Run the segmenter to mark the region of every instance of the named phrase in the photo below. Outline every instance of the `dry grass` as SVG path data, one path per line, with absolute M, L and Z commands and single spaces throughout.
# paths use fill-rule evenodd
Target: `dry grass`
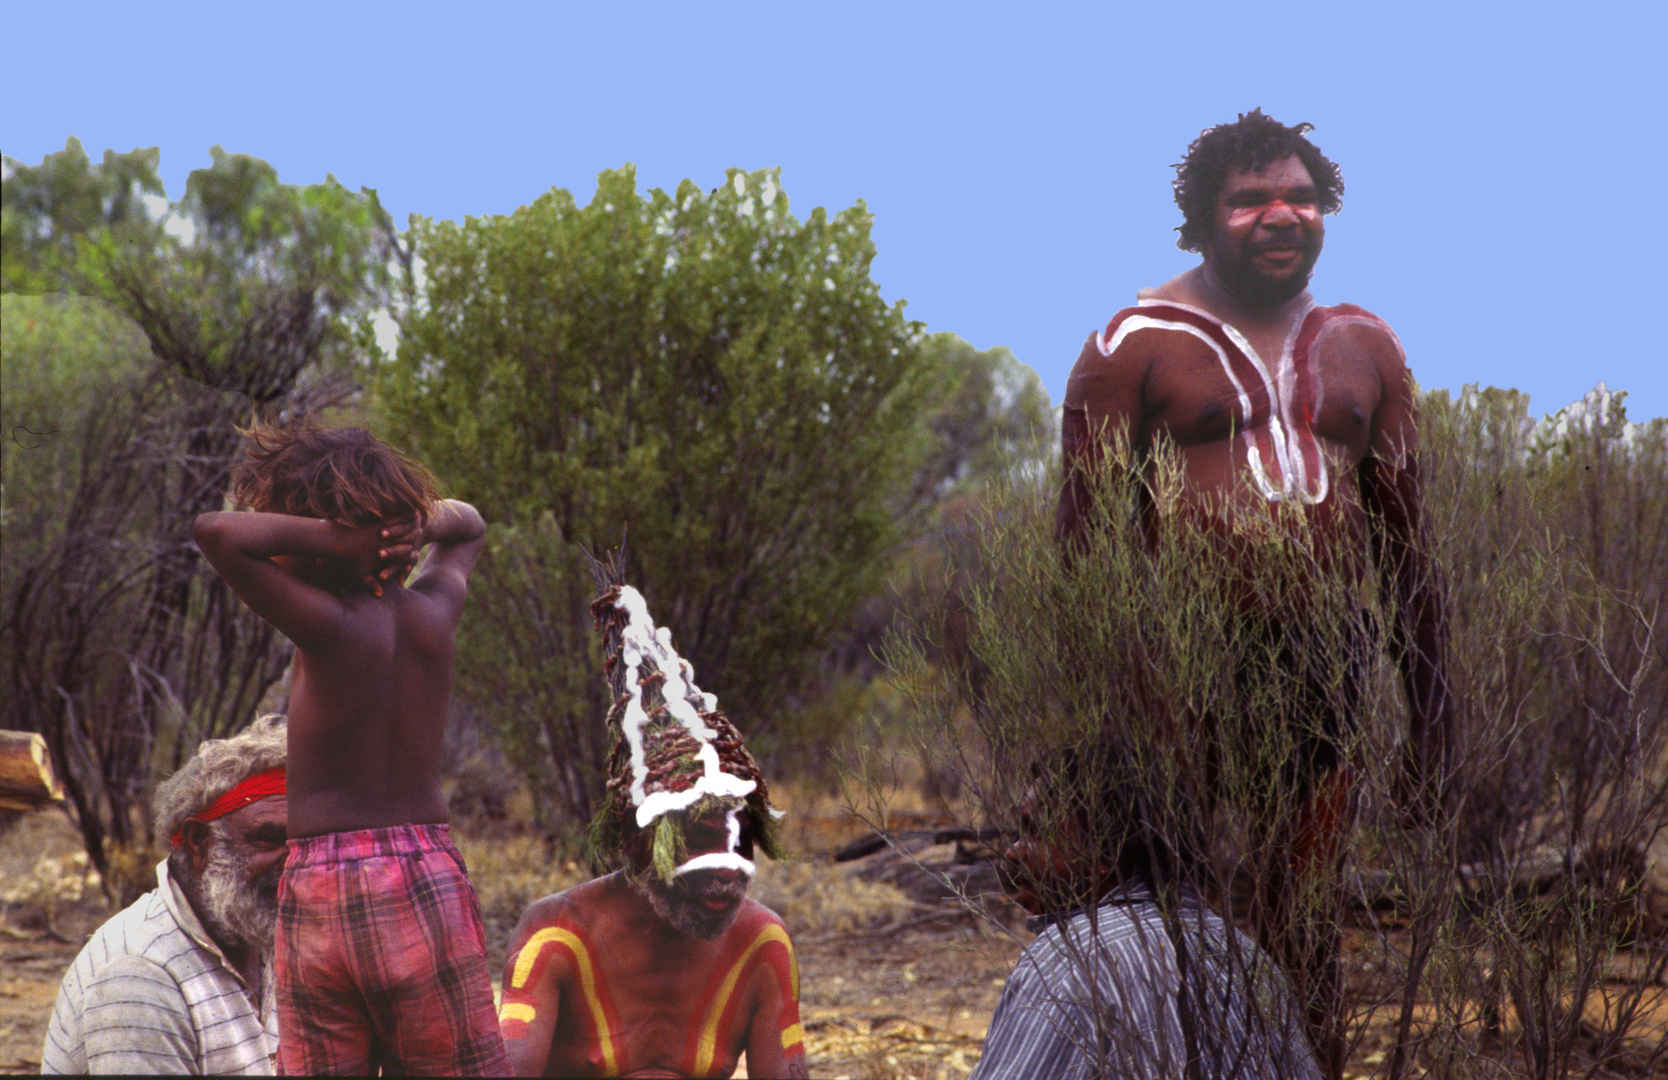
M 914 906 L 893 886 L 861 880 L 846 867 L 824 862 L 801 861 L 780 863 L 761 861 L 751 896 L 779 914 L 793 937 L 820 937 L 861 932 L 889 923 Z
M 844 867 L 827 862 L 824 853 L 865 830 L 863 824 L 840 811 L 831 797 L 786 790 L 777 794 L 777 802 L 796 808 L 784 822 L 790 848 L 804 857 L 778 863 L 761 857 L 751 895 L 781 916 L 792 934 L 818 936 L 860 932 L 884 924 L 911 906 L 907 898 L 890 886 L 862 881 Z M 514 926 L 531 902 L 587 881 L 592 875 L 574 847 L 545 839 L 533 831 L 500 827 L 453 830 L 481 904 L 491 956 L 502 956 Z
M 19 927 L 60 934 L 59 914 L 69 909 L 89 906 L 102 909 L 104 902 L 100 878 L 81 845 L 79 834 L 65 815 L 52 809 L 21 815 L 6 814 L 11 819 L 0 825 L 0 904 L 0 929 Z
M 572 887 L 590 878 L 585 866 L 534 832 L 507 833 L 499 828 L 477 832 L 454 830 L 454 839 L 467 864 L 468 874 L 479 899 L 486 932 L 489 959 L 495 963 L 506 954 L 511 933 L 526 908 L 540 898 Z

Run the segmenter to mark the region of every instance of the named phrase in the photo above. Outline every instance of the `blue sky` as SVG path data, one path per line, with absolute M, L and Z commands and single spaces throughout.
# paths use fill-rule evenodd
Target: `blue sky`
M 1660 329 L 1668 230 L 1651 194 L 1664 174 L 1663 5 L 1458 3 L 1291 6 L 1236 4 L 684 4 L 12 5 L 6 21 L 8 107 L 0 121 L 0 150 L 31 164 L 76 134 L 91 154 L 159 144 L 171 196 L 215 144 L 268 159 L 290 183 L 337 178 L 376 189 L 397 218 L 505 213 L 558 185 L 587 202 L 599 171 L 634 161 L 641 186 L 673 188 L 684 176 L 713 187 L 728 167 L 779 166 L 796 215 L 864 200 L 876 217 L 874 278 L 931 330 L 952 330 L 982 348 L 1003 344 L 1039 372 L 1056 404 L 1082 340 L 1134 295 L 1192 264 L 1175 246 L 1169 169 L 1200 130 L 1258 105 L 1284 122 L 1312 121 L 1316 143 L 1342 166 L 1348 188 L 1313 283 L 1322 303 L 1359 302 L 1396 327 L 1423 386 L 1508 385 L 1530 392 L 1535 412 L 1557 410 L 1602 381 L 1628 392 L 1632 419 L 1668 416 L 1668 354 Z

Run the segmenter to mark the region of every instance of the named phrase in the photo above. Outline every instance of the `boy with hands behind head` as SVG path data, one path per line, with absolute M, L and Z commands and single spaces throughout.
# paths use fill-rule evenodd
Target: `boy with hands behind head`
M 438 499 L 432 476 L 369 434 L 356 429 L 281 428 L 255 424 L 233 478 L 233 500 L 254 512 L 215 512 L 198 517 L 194 534 L 201 550 L 235 594 L 296 646 L 289 711 L 288 777 L 290 850 L 280 888 L 276 958 L 281 1071 L 292 1074 L 394 1071 L 409 1074 L 494 1075 L 508 1071 L 494 1009 L 478 903 L 449 834 L 439 772 L 444 726 L 451 695 L 456 631 L 485 529 L 480 515 L 466 503 Z M 420 574 L 405 582 L 424 547 L 432 549 Z

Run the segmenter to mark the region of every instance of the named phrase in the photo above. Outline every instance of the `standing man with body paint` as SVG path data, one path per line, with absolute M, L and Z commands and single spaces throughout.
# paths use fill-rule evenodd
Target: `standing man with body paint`
M 624 856 L 625 869 L 531 904 L 516 928 L 505 969 L 500 1020 L 511 1065 L 518 1075 L 685 1077 L 730 1077 L 745 1051 L 750 1077 L 808 1076 L 798 1009 L 798 971 L 791 942 L 779 917 L 746 895 L 755 843 L 776 858 L 775 817 L 762 776 L 734 726 L 693 682 L 693 670 L 673 651 L 669 630 L 656 630 L 638 592 L 613 580 L 592 609 L 604 634 L 607 672 L 616 702 L 607 721 L 615 738 L 607 794 L 592 831 L 603 854 Z
M 1202 254 L 1202 264 L 1150 290 L 1087 341 L 1068 381 L 1063 413 L 1063 451 L 1068 474 L 1058 507 L 1058 533 L 1070 552 L 1080 552 L 1106 460 L 1151 482 L 1159 454 L 1173 454 L 1180 470 L 1174 505 L 1161 506 L 1138 485 L 1139 513 L 1150 537 L 1179 523 L 1219 540 L 1229 589 L 1245 582 L 1242 618 L 1279 675 L 1302 685 L 1290 714 L 1265 719 L 1291 726 L 1296 751 L 1279 769 L 1297 812 L 1280 823 L 1290 859 L 1266 880 L 1265 939 L 1298 980 L 1329 1072 L 1342 1072 L 1336 924 L 1316 930 L 1291 925 L 1293 896 L 1318 878 L 1335 877 L 1349 820 L 1350 776 L 1342 755 L 1374 644 L 1370 621 L 1351 611 L 1352 625 L 1332 634 L 1307 633 L 1314 623 L 1335 616 L 1306 608 L 1301 584 L 1281 610 L 1272 610 L 1252 576 L 1257 552 L 1296 538 L 1309 553 L 1315 574 L 1338 574 L 1342 595 L 1376 575 L 1411 713 L 1399 794 L 1410 818 L 1427 820 L 1440 795 L 1452 733 L 1446 680 L 1443 594 L 1423 546 L 1414 390 L 1400 344 L 1385 322 L 1355 306 L 1319 307 L 1306 289 L 1324 239 L 1323 216 L 1340 207 L 1343 184 L 1338 168 L 1304 137 L 1310 125 L 1285 126 L 1256 110 L 1201 134 L 1179 166 L 1174 195 L 1185 217 L 1178 246 Z M 1306 642 L 1320 639 L 1350 655 L 1317 658 Z M 1240 671 L 1240 683 L 1269 673 Z

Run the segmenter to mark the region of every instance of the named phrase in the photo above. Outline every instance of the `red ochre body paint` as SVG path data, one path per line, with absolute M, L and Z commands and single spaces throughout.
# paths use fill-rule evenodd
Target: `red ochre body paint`
M 606 976 L 597 963 L 595 952 L 576 927 L 559 922 L 556 926 L 541 929 L 530 936 L 516 955 L 503 994 L 500 1021 L 506 1040 L 521 1039 L 536 1016 L 533 988 L 538 986 L 552 957 L 559 951 L 568 954 L 579 982 L 580 998 L 585 1004 L 590 1041 L 585 1054 L 608 1075 L 620 1075 L 622 1065 L 618 1037 L 620 1019 L 608 991 Z
M 737 992 L 757 966 L 763 964 L 775 979 L 785 1006 L 778 1020 L 784 1052 L 789 1052 L 804 1041 L 798 1010 L 798 978 L 797 961 L 785 929 L 774 919 L 758 918 L 738 934 L 734 929 L 726 936 L 729 947 L 721 959 L 713 965 L 693 1014 L 701 1018 L 685 1049 L 685 1062 L 691 1076 L 703 1076 L 710 1070 L 720 1045 L 731 1043 L 738 1029 L 747 1026 L 751 1018 L 738 1016 L 741 994 Z

